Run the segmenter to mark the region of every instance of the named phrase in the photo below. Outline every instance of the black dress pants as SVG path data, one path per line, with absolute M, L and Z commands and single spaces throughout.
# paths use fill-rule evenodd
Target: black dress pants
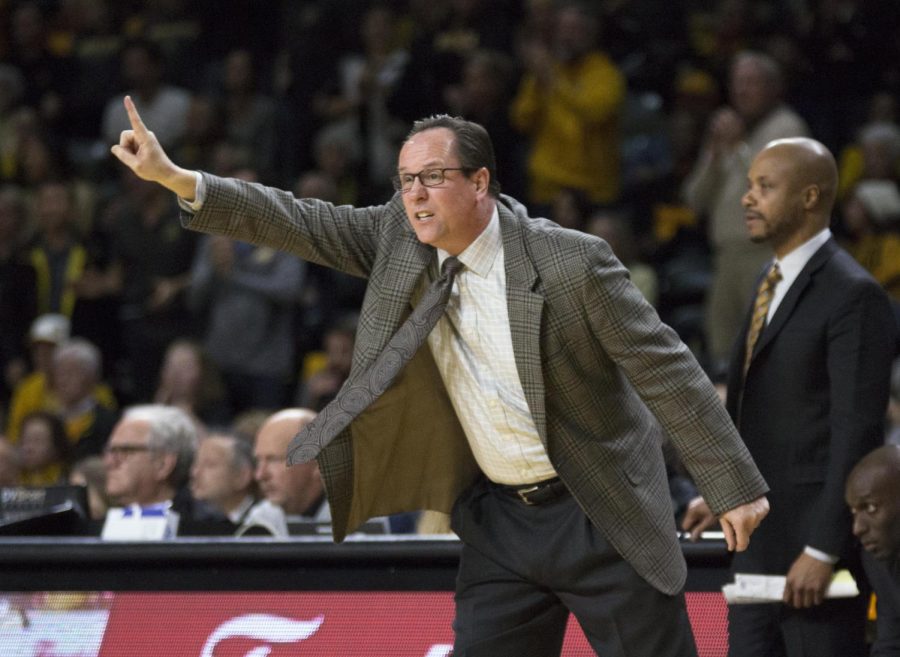
M 569 613 L 574 614 L 594 650 L 603 657 L 697 657 L 683 594 L 667 596 L 650 585 L 616 552 L 568 494 L 542 505 L 531 506 L 486 480 L 481 480 L 461 495 L 454 507 L 451 525 L 464 544 L 457 578 L 454 657 L 558 657 Z

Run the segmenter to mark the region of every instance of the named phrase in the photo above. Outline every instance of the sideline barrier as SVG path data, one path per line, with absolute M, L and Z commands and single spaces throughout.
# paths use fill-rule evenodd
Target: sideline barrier
M 10 647 L 15 657 L 122 657 L 163 653 L 169 657 L 241 657 L 263 655 L 434 657 L 448 656 L 452 641 L 453 585 L 460 544 L 455 541 L 385 537 L 380 540 L 354 540 L 337 546 L 323 540 L 211 539 L 180 539 L 165 543 L 106 543 L 91 539 L 12 539 L 0 543 L 0 606 L 0 645 Z M 727 651 L 725 603 L 719 588 L 727 579 L 727 556 L 721 543 L 684 545 L 689 565 L 688 608 L 701 657 L 724 657 Z M 593 655 L 577 624 L 570 621 L 563 652 L 566 657 Z

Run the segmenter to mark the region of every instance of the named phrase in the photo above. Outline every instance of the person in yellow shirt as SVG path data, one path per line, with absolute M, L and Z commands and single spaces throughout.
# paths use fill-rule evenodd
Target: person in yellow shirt
M 562 5 L 555 14 L 553 50 L 536 41 L 523 44 L 522 53 L 526 71 L 511 107 L 511 117 L 514 127 L 530 138 L 531 146 L 528 164 L 529 184 L 529 199 L 533 204 L 549 205 L 563 187 L 584 191 L 593 203 L 610 204 L 618 200 L 620 192 L 619 116 L 626 92 L 625 78 L 609 57 L 596 47 L 597 18 L 585 4 L 569 2 Z
M 49 313 L 40 316 L 33 322 L 29 332 L 29 344 L 33 370 L 15 386 L 10 403 L 6 431 L 7 438 L 13 444 L 17 444 L 23 419 L 31 413 L 39 410 L 60 411 L 60 405 L 49 383 L 54 354 L 58 346 L 69 339 L 70 329 L 69 319 L 65 315 Z M 98 382 L 93 393 L 99 404 L 113 412 L 117 409 L 117 402 L 110 386 L 102 382 Z
M 900 190 L 893 180 L 862 180 L 855 185 L 843 207 L 843 223 L 850 237 L 845 245 L 850 254 L 879 282 L 895 302 L 900 302 Z

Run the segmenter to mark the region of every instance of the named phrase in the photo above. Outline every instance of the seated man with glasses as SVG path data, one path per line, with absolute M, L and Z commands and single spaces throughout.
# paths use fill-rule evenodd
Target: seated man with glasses
M 195 455 L 197 438 L 195 425 L 185 412 L 175 407 L 160 405 L 143 405 L 129 408 L 115 427 L 103 452 L 104 463 L 107 473 L 106 492 L 119 507 L 134 504 L 142 506 L 167 505 L 180 516 L 179 534 L 203 533 L 220 534 L 232 534 L 235 528 L 224 515 L 192 497 L 187 487 L 191 466 Z

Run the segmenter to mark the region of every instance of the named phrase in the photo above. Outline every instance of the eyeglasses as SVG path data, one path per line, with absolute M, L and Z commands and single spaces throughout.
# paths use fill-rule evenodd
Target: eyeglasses
M 121 460 L 133 454 L 142 452 L 151 451 L 151 448 L 146 445 L 136 444 L 119 444 L 117 445 L 107 445 L 103 451 L 104 456 L 108 456 L 115 460 Z
M 411 190 L 416 178 L 418 178 L 424 187 L 434 187 L 442 184 L 445 180 L 445 172 L 450 171 L 458 171 L 471 172 L 477 170 L 467 167 L 457 167 L 453 168 L 444 168 L 424 169 L 417 173 L 404 173 L 392 176 L 391 181 L 396 191 L 401 192 L 407 192 Z

